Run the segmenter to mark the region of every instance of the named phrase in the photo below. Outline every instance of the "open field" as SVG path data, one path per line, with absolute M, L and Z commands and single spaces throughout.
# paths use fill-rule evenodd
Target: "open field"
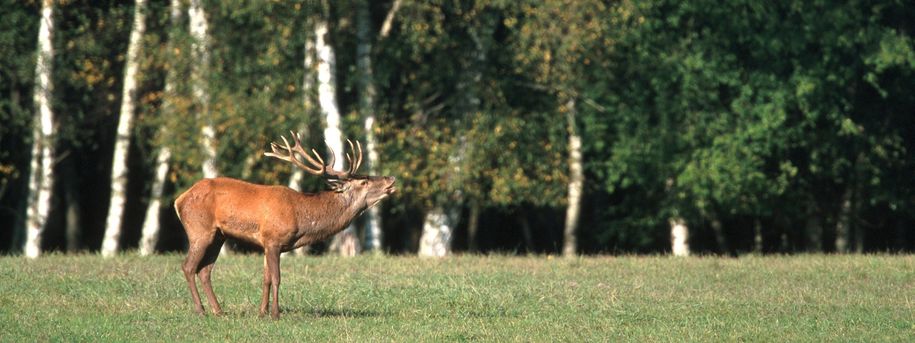
M 722 258 L 602 257 L 571 259 L 541 257 L 461 256 L 439 260 L 369 256 L 347 259 L 331 257 L 286 257 L 282 259 L 281 320 L 257 317 L 263 258 L 251 254 L 219 258 L 214 273 L 214 286 L 227 315 L 199 317 L 192 312 L 192 303 L 179 268 L 183 255 L 144 257 L 126 255 L 107 260 L 94 255 L 52 255 L 33 260 L 16 257 L 0 257 L 0 341 L 309 341 L 667 341 L 885 341 L 892 342 L 915 341 L 915 256 L 822 256 Z

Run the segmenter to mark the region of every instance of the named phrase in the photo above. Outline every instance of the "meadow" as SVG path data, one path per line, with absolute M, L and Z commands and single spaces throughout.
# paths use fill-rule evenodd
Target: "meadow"
M 669 341 L 757 341 L 826 342 L 843 341 L 892 342 L 915 341 L 915 255 L 828 255 L 672 258 L 663 256 L 584 257 L 569 259 L 546 256 L 458 256 L 442 259 L 390 256 L 364 256 L 355 258 L 286 256 L 282 259 L 281 320 L 257 317 L 263 264 L 259 255 L 231 255 L 220 258 L 213 273 L 213 285 L 226 314 L 221 317 L 196 315 L 179 266 L 184 257 L 176 254 L 147 257 L 125 254 L 108 260 L 95 255 L 49 255 L 33 260 L 12 256 L 0 257 L 0 342 L 44 341 L 264 341 L 405 342 L 474 341 L 575 342 L 616 341 L 662 342 Z

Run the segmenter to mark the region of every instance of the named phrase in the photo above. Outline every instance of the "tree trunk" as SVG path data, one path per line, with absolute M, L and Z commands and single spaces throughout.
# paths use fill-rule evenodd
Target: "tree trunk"
M 716 242 L 718 246 L 720 253 L 724 255 L 732 255 L 732 250 L 731 250 L 724 232 L 723 226 L 721 222 L 716 215 L 711 218 L 710 223 L 712 229 L 715 236 Z
M 315 47 L 317 56 L 318 72 L 318 94 L 319 104 L 325 120 L 324 136 L 326 144 L 335 152 L 335 162 L 333 168 L 342 170 L 345 159 L 341 127 L 341 120 L 336 96 L 335 55 L 333 48 L 327 40 L 328 26 L 326 19 L 321 18 L 316 21 L 315 28 Z M 329 249 L 344 256 L 353 256 L 359 253 L 359 247 L 355 226 L 351 224 L 345 229 L 333 237 Z
M 155 252 L 160 230 L 160 211 L 162 204 L 162 195 L 169 167 L 171 152 L 167 145 L 162 145 L 159 149 L 156 159 L 156 167 L 151 188 L 150 199 L 145 216 L 139 250 L 141 256 L 147 256 Z M 163 105 L 163 115 L 174 115 L 171 111 L 172 105 L 170 100 L 173 95 L 175 86 L 175 77 L 174 68 L 169 68 L 166 75 Z M 170 21 L 173 26 L 179 23 L 181 16 L 181 0 L 170 0 Z M 167 43 L 168 51 L 173 51 L 175 38 L 173 34 Z
M 444 257 L 451 254 L 451 248 L 453 229 L 457 224 L 457 220 L 459 215 L 453 206 L 447 210 L 441 206 L 437 206 L 426 213 L 423 224 L 422 235 L 420 239 L 418 255 L 421 257 Z
M 681 217 L 670 218 L 669 222 L 671 229 L 671 236 L 672 254 L 675 256 L 689 256 L 691 253 L 689 245 L 689 230 L 684 219 Z
M 357 62 L 359 73 L 359 106 L 360 116 L 363 120 L 365 132 L 368 174 L 373 175 L 378 175 L 378 154 L 376 146 L 375 129 L 375 111 L 374 107 L 376 92 L 373 76 L 373 70 L 371 60 L 372 39 L 370 33 L 370 17 L 369 4 L 367 0 L 361 0 L 357 2 L 356 15 L 357 41 Z M 365 230 L 365 250 L 377 252 L 381 250 L 382 234 L 382 220 L 379 205 L 369 209 Z M 392 10 L 396 11 L 397 3 Z
M 314 114 L 315 103 L 313 95 L 315 88 L 316 70 L 314 61 L 315 51 L 315 42 L 309 34 L 305 41 L 303 65 L 304 65 L 304 74 L 302 87 L 303 93 L 303 112 L 306 116 L 302 119 L 303 123 L 298 132 L 301 133 L 301 139 L 307 142 L 310 133 L 305 123 L 310 122 Z M 298 168 L 294 168 L 290 177 L 288 186 L 297 191 L 301 191 L 301 184 L 305 174 L 304 170 Z M 307 254 L 309 250 L 309 246 L 302 246 L 289 253 L 301 256 Z
M 859 204 L 858 197 L 858 192 L 854 192 L 851 201 L 851 209 L 849 215 L 849 228 L 854 240 L 854 251 L 859 254 L 865 253 L 865 243 L 866 231 L 860 222 L 856 222 L 856 215 L 859 211 L 858 204 Z
M 156 162 L 156 168 L 150 196 L 150 201 L 147 209 L 143 227 L 139 250 L 141 256 L 146 256 L 155 252 L 155 248 L 158 241 L 160 229 L 160 220 L 159 222 L 162 195 L 167 174 L 169 168 L 170 150 L 166 147 L 161 147 Z
M 64 182 L 65 224 L 66 250 L 69 253 L 73 253 L 82 248 L 82 242 L 80 222 L 81 220 L 81 214 L 79 194 L 79 189 L 78 185 L 80 181 L 77 174 L 75 163 L 71 160 L 66 162 L 64 167 L 65 173 L 60 180 Z
M 198 106 L 198 113 L 202 116 L 204 123 L 201 130 L 202 138 L 202 144 L 204 148 L 204 158 L 202 168 L 204 178 L 214 178 L 218 176 L 218 170 L 216 166 L 216 154 L 215 131 L 212 115 L 209 111 L 209 94 L 207 82 L 207 76 L 209 71 L 208 26 L 204 9 L 201 0 L 191 0 L 188 10 L 190 33 L 193 38 L 192 49 L 195 62 L 191 74 L 193 94 Z
M 851 220 L 851 210 L 852 206 L 851 191 L 847 189 L 843 194 L 842 198 L 835 230 L 836 232 L 835 243 L 836 253 L 849 253 L 849 240 Z
M 463 195 L 459 184 L 462 177 L 463 170 L 461 166 L 465 157 L 468 144 L 461 136 L 461 140 L 449 158 L 449 164 L 453 167 L 444 177 L 454 190 L 446 199 L 440 200 L 441 204 L 435 206 L 427 212 L 424 221 L 421 239 L 420 238 L 418 255 L 422 257 L 442 257 L 450 255 L 452 248 L 452 235 L 459 222 Z
M 192 37 L 192 44 L 191 51 L 195 62 L 191 69 L 191 77 L 192 91 L 197 107 L 197 112 L 203 123 L 201 127 L 201 142 L 203 149 L 202 173 L 204 178 L 216 178 L 219 174 L 216 165 L 216 154 L 215 129 L 212 116 L 209 110 L 209 90 L 207 78 L 209 71 L 209 50 L 208 25 L 204 8 L 200 0 L 191 0 L 188 8 L 189 30 Z M 223 244 L 219 255 L 228 255 L 231 251 L 230 244 Z
M 449 157 L 448 164 L 453 167 L 442 176 L 451 191 L 447 196 L 442 196 L 434 207 L 426 213 L 418 255 L 423 256 L 433 256 L 438 257 L 450 255 L 452 236 L 460 217 L 461 209 L 464 198 L 462 187 L 465 178 L 463 164 L 474 148 L 473 142 L 468 141 L 465 134 L 461 134 Z M 486 48 L 476 28 L 470 27 L 467 32 L 474 44 L 474 49 L 470 60 L 465 62 L 466 66 L 457 87 L 459 99 L 454 111 L 464 120 L 471 120 L 478 113 L 480 108 L 479 85 L 482 79 L 482 68 L 487 61 Z
M 25 247 L 25 255 L 30 258 L 37 258 L 41 252 L 41 236 L 46 224 L 50 208 L 53 183 L 54 146 L 53 137 L 53 113 L 51 109 L 51 100 L 52 90 L 51 75 L 54 52 L 52 44 L 53 26 L 53 2 L 49 0 L 42 1 L 41 19 L 38 38 L 38 54 L 36 66 L 36 80 L 34 94 L 34 101 L 38 114 L 38 120 L 33 129 L 33 144 L 29 179 L 28 204 L 26 216 L 27 229 Z
M 564 229 L 563 256 L 575 256 L 577 253 L 577 230 L 584 182 L 582 150 L 581 138 L 578 134 L 576 128 L 576 116 L 575 99 L 570 99 L 567 103 L 565 108 L 568 122 L 569 144 L 569 170 L 570 176 L 567 208 Z
M 479 218 L 481 214 L 481 207 L 478 201 L 472 201 L 470 204 L 470 208 L 468 216 L 468 225 L 467 229 L 468 231 L 468 250 L 471 252 L 479 252 L 479 247 L 477 241 L 477 237 L 479 229 Z
M 304 67 L 304 74 L 302 87 L 303 93 L 303 112 L 306 118 L 302 118 L 303 123 L 298 132 L 303 135 L 300 136 L 303 141 L 308 141 L 309 131 L 306 124 L 314 113 L 314 104 L 313 93 L 315 86 L 315 67 L 314 63 L 315 43 L 312 39 L 308 38 L 305 43 L 304 59 L 303 63 Z M 304 171 L 299 168 L 294 168 L 290 178 L 288 186 L 297 191 L 301 191 L 301 183 L 304 178 Z
M 522 236 L 524 241 L 525 247 L 525 252 L 531 253 L 535 251 L 535 245 L 532 228 L 530 222 L 525 214 L 522 212 L 519 217 L 519 220 L 522 232 Z
M 822 223 L 819 216 L 815 213 L 809 213 L 806 223 L 807 251 L 818 253 L 823 251 L 823 230 Z
M 754 242 L 753 251 L 757 254 L 762 254 L 764 249 L 764 241 L 762 224 L 760 219 L 754 219 Z
M 125 204 L 128 178 L 127 164 L 130 136 L 136 103 L 137 73 L 139 62 L 139 54 L 142 43 L 142 37 L 145 31 L 145 0 L 135 0 L 133 23 L 129 41 L 121 100 L 121 105 L 114 150 L 111 175 L 111 197 L 106 222 L 106 229 L 101 250 L 102 256 L 109 257 L 114 256 L 118 250 Z

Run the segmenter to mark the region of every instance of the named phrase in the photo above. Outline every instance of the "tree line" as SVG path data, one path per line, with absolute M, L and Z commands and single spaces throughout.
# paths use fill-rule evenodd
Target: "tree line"
M 324 182 L 262 155 L 269 143 L 292 130 L 323 154 L 343 153 L 346 138 L 362 141 L 366 151 L 364 173 L 397 176 L 399 193 L 326 244 L 303 250 L 353 255 L 366 251 L 443 256 L 458 252 L 727 254 L 759 253 L 912 251 L 915 247 L 915 93 L 915 7 L 897 0 L 836 2 L 681 1 L 503 0 L 225 2 L 196 0 L 144 1 L 4 1 L 0 9 L 0 218 L 0 250 L 34 256 L 47 251 L 97 251 L 106 256 L 136 248 L 142 254 L 185 249 L 186 242 L 172 206 L 175 197 L 201 177 L 227 176 L 265 184 L 280 184 L 304 191 L 323 190 Z M 251 249 L 236 241 L 226 252 Z

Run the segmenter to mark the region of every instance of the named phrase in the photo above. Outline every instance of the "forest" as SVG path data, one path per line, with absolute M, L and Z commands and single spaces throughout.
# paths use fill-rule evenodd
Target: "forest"
M 728 256 L 751 254 L 913 252 L 915 244 L 915 5 L 905 0 L 790 1 L 628 0 L 518 0 L 160 1 L 0 0 L 0 253 L 33 257 L 52 252 L 115 254 L 137 250 L 142 255 L 187 249 L 187 240 L 172 206 L 176 196 L 200 179 L 219 175 L 316 193 L 327 188 L 323 180 L 263 154 L 282 136 L 299 131 L 304 145 L 343 159 L 345 139 L 360 141 L 366 153 L 362 174 L 396 176 L 399 190 L 330 241 L 299 253 L 347 255 L 369 253 L 439 256 L 468 253 L 576 255 L 583 254 L 712 254 Z M 244 243 L 230 241 L 228 250 L 241 253 L 255 250 Z

